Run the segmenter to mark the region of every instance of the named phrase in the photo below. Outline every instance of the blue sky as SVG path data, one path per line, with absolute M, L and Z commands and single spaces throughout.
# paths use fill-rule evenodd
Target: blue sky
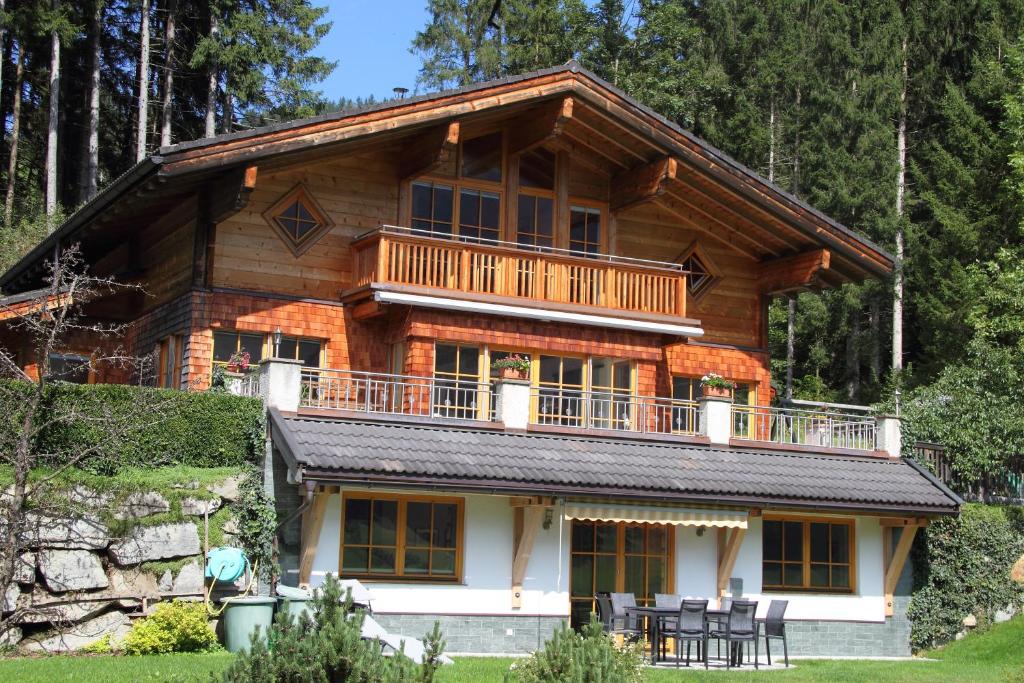
M 319 87 L 328 99 L 366 97 L 372 94 L 379 99 L 393 97 L 392 87 L 402 86 L 414 91 L 420 62 L 418 56 L 411 54 L 409 48 L 416 33 L 427 24 L 426 0 L 329 0 L 328 20 L 333 21 L 332 29 L 317 49 L 317 54 L 338 62 L 337 68 Z

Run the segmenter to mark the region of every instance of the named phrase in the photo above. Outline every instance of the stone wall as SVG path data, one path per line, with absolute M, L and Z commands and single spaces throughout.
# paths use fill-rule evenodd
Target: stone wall
M 418 638 L 430 632 L 435 622 L 440 622 L 441 631 L 447 644 L 446 652 L 457 654 L 528 654 L 541 647 L 554 631 L 567 618 L 548 616 L 468 616 L 401 614 L 373 614 L 373 618 L 390 632 Z
M 26 526 L 29 550 L 20 556 L 15 580 L 3 598 L 2 612 L 18 625 L 6 635 L 6 642 L 28 652 L 77 650 L 108 635 L 114 645 L 127 633 L 134 618 L 141 616 L 158 600 L 174 598 L 200 600 L 204 594 L 204 513 L 211 516 L 211 543 L 232 544 L 237 529 L 230 506 L 238 500 L 239 476 L 224 476 L 203 485 L 195 481 L 184 481 L 165 491 L 147 490 L 127 492 L 98 491 L 81 484 L 49 496 L 62 504 L 33 510 Z

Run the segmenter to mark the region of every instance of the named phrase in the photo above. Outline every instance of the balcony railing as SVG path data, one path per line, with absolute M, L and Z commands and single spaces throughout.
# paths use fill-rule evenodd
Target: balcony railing
M 301 376 L 300 407 L 342 410 L 381 414 L 415 416 L 460 420 L 490 420 L 489 386 L 479 383 L 432 378 L 316 368 L 303 368 Z
M 788 407 L 734 405 L 732 407 L 732 435 L 734 439 L 763 441 L 781 444 L 864 450 L 874 450 L 876 446 L 876 422 L 873 416 L 858 410 L 841 411 L 825 407 L 821 409 Z
M 532 247 L 497 241 L 439 237 L 429 232 L 386 226 L 358 238 L 353 245 L 356 287 L 364 287 L 377 282 L 475 294 L 512 297 L 541 302 L 578 305 L 630 312 L 684 317 L 686 313 L 686 271 L 681 265 L 603 255 L 587 255 L 566 250 Z
M 531 391 L 531 423 L 538 425 L 591 429 L 629 431 L 653 434 L 668 434 L 695 435 L 699 429 L 697 402 L 655 397 L 636 396 L 628 394 L 596 391 L 589 392 L 556 388 L 535 387 Z

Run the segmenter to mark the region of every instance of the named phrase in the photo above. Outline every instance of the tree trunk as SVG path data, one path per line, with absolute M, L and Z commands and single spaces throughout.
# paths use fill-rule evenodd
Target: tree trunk
M 786 370 L 785 395 L 787 399 L 793 399 L 793 386 L 795 359 L 795 325 L 797 305 L 796 297 L 788 299 L 787 306 L 787 330 L 786 353 Z
M 776 153 L 775 146 L 776 142 L 775 137 L 776 121 L 775 100 L 773 95 L 770 100 L 769 125 L 769 146 L 768 169 L 768 174 L 767 178 L 769 182 L 774 182 L 775 178 L 775 159 Z
M 146 156 L 148 120 L 149 80 L 149 61 L 150 43 L 149 28 L 150 0 L 142 0 L 140 23 L 139 83 L 139 99 L 138 106 L 136 150 L 136 162 L 140 161 Z
M 906 146 L 908 67 L 907 46 L 907 37 L 903 37 L 901 46 L 902 58 L 902 77 L 897 134 L 897 157 L 898 167 L 896 189 L 896 211 L 895 255 L 893 292 L 892 369 L 897 372 L 903 369 L 903 327 L 904 281 L 903 265 L 904 259 L 904 231 L 903 227 L 906 171 Z
M 852 402 L 860 391 L 860 373 L 858 347 L 861 330 L 860 310 L 853 312 L 852 329 L 846 340 L 846 362 L 847 384 L 847 398 Z
M 213 137 L 215 134 L 215 120 L 218 78 L 218 68 L 216 62 L 212 62 L 208 67 L 207 80 L 207 97 L 206 104 L 204 137 Z M 211 36 L 216 36 L 219 32 L 219 23 L 215 8 L 211 7 L 210 24 L 210 32 Z
M 879 381 L 881 376 L 881 349 L 880 336 L 881 316 L 880 305 L 877 297 L 873 296 L 869 306 L 869 331 L 871 342 L 871 349 L 869 361 L 869 366 L 871 382 L 876 385 Z
M 160 138 L 160 146 L 165 147 L 172 144 L 172 134 L 171 130 L 172 116 L 173 92 L 174 52 L 175 43 L 177 0 L 168 0 L 166 9 L 167 13 L 165 28 L 165 43 L 162 115 Z
M 0 24 L 0 54 L 2 54 L 7 32 L 6 28 Z M 2 75 L 3 59 L 0 57 L 0 92 L 2 92 Z M 0 0 L 0 12 L 4 12 L 6 9 L 6 0 Z
M 85 162 L 80 187 L 80 201 L 87 201 L 96 195 L 98 186 L 98 136 L 100 109 L 101 65 L 101 35 L 103 28 L 102 22 L 104 7 L 103 0 L 95 0 L 95 4 L 90 37 L 90 81 L 87 104 L 88 115 Z
M 59 34 L 55 29 L 51 34 L 51 51 L 49 85 L 49 105 L 46 162 L 45 207 L 47 216 L 51 216 L 56 212 L 58 187 L 57 178 L 57 155 L 59 112 L 60 80 L 60 53 L 61 47 Z M 52 8 L 55 12 L 59 10 L 59 0 L 52 0 Z
M 19 39 L 16 50 L 16 78 L 12 109 L 12 124 L 8 163 L 8 172 L 4 214 L 4 225 L 8 228 L 12 227 L 13 211 L 17 174 L 17 161 L 19 149 L 20 126 L 25 57 L 21 41 Z
M 223 109 L 223 113 L 222 132 L 227 133 L 233 132 L 234 99 L 232 95 L 228 90 L 228 85 L 226 81 L 225 86 Z
M 795 133 L 793 159 L 793 168 L 792 191 L 793 195 L 798 197 L 800 192 L 800 135 L 801 115 L 801 90 L 798 85 L 795 92 Z

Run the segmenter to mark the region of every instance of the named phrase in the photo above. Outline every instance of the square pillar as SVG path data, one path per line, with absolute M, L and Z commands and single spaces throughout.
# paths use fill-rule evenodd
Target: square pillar
M 731 394 L 726 396 L 702 396 L 698 401 L 700 434 L 707 437 L 712 444 L 728 445 L 732 435 L 732 413 L 731 409 L 733 400 Z
M 896 458 L 902 457 L 902 449 L 901 417 L 890 415 L 879 415 L 875 417 L 876 423 L 876 449 L 885 452 L 891 457 Z
M 285 412 L 295 412 L 299 409 L 301 394 L 301 370 L 304 363 L 300 360 L 276 358 L 269 358 L 260 361 L 260 392 L 265 405 L 269 408 L 273 407 Z
M 530 381 L 526 379 L 515 379 L 503 378 L 496 384 L 496 419 L 504 424 L 505 429 L 516 430 L 526 430 L 529 424 L 530 410 Z

